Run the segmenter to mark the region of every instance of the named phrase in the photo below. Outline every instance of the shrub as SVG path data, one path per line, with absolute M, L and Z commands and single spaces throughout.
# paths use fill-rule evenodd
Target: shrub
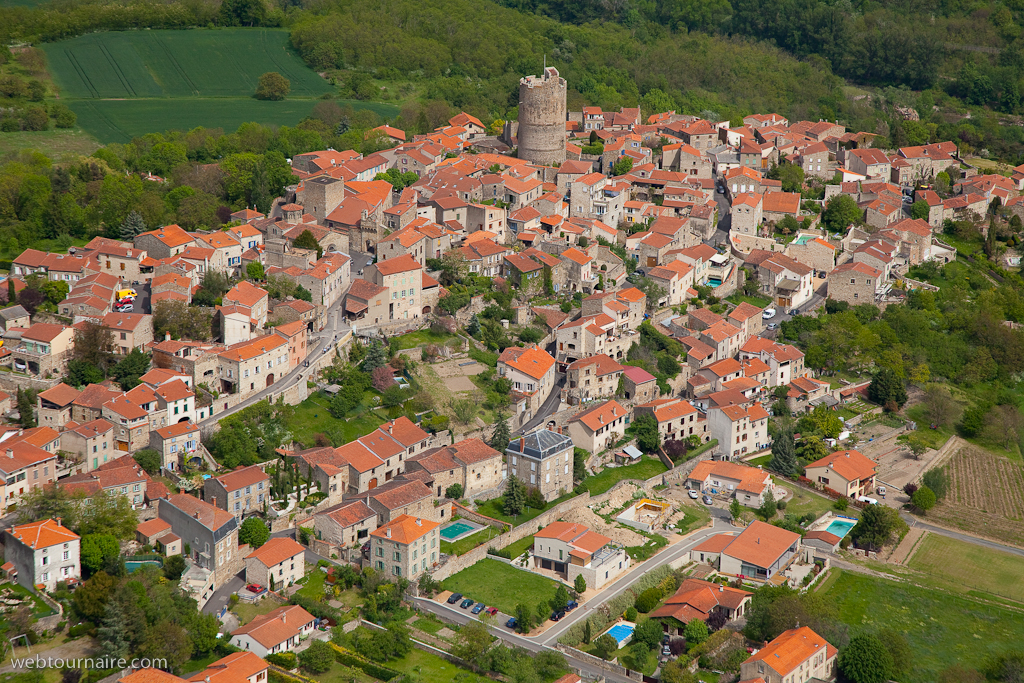
M 499 549 L 492 547 L 488 547 L 487 554 L 507 559 L 512 559 L 511 552 L 507 548 L 503 548 Z
M 71 627 L 68 631 L 69 637 L 76 638 L 88 634 L 94 629 L 94 625 L 89 622 L 83 622 Z
M 296 668 L 297 664 L 297 655 L 293 652 L 284 652 L 267 655 L 264 659 L 269 663 L 288 670 Z
M 638 612 L 636 608 L 632 606 L 625 611 L 625 619 L 632 622 L 636 621 L 638 617 Z
M 843 497 L 835 500 L 832 506 L 838 511 L 844 511 L 848 509 L 849 502 L 847 498 Z
M 653 587 L 643 591 L 637 598 L 635 605 L 637 611 L 643 613 L 647 613 L 654 609 L 663 597 L 662 591 L 658 587 Z

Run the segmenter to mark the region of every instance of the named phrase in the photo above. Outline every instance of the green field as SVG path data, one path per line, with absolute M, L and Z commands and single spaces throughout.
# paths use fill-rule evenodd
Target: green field
M 234 131 L 241 123 L 252 122 L 274 125 L 293 125 L 309 114 L 320 96 L 334 92 L 334 88 L 305 64 L 290 47 L 287 30 L 250 29 L 195 29 L 183 31 L 163 30 L 98 33 L 44 45 L 50 72 L 63 100 L 78 114 L 78 126 L 104 143 L 125 142 L 139 135 L 173 129 L 186 130 L 199 126 Z M 289 79 L 292 88 L 288 99 L 279 102 L 259 101 L 252 98 L 260 74 L 274 70 Z M 352 101 L 338 101 L 356 108 L 370 108 L 383 117 L 393 117 L 398 111 L 395 106 Z
M 1013 554 L 967 543 L 933 533 L 927 535 L 913 555 L 909 563 L 910 567 L 924 572 L 953 587 L 960 586 L 971 588 L 1018 601 L 1024 603 L 1024 583 L 1020 582 L 1024 574 L 1024 558 Z
M 851 635 L 890 628 L 905 635 L 913 653 L 912 667 L 904 683 L 923 683 L 935 681 L 939 672 L 955 663 L 982 670 L 999 655 L 1019 647 L 1020 636 L 1024 631 L 1024 613 L 968 599 L 957 593 L 919 587 L 908 584 L 841 571 L 838 580 L 828 582 L 827 593 L 837 604 L 841 621 L 851 626 Z
M 533 609 L 543 600 L 547 600 L 553 597 L 558 584 L 551 579 L 516 568 L 500 561 L 487 558 L 442 581 L 442 589 L 461 593 L 466 597 L 496 607 L 505 614 L 514 614 L 516 605 L 522 603 Z
M 645 480 L 667 471 L 665 465 L 658 459 L 644 456 L 639 463 L 620 467 L 607 467 L 596 475 L 586 478 L 583 483 L 592 495 L 598 495 L 607 491 L 620 481 L 627 479 Z

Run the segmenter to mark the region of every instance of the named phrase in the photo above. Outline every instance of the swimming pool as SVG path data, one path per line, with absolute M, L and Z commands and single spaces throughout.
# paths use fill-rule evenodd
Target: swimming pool
M 708 278 L 707 282 L 707 286 L 713 287 L 715 288 L 719 287 L 722 283 L 721 279 L 717 278 Z
M 619 648 L 624 647 L 631 639 L 636 626 L 629 622 L 622 622 L 617 624 L 607 631 L 606 634 L 609 635 L 617 641 Z
M 825 531 L 842 539 L 856 524 L 857 520 L 846 518 L 837 518 L 831 522 Z
M 475 523 L 464 520 L 456 520 L 441 528 L 439 532 L 442 539 L 448 542 L 453 542 L 465 537 L 473 534 L 483 528 L 483 526 Z
M 146 560 L 144 561 L 125 561 L 126 570 L 130 573 L 134 572 L 140 567 L 144 565 L 152 565 L 159 568 L 163 564 L 157 560 Z

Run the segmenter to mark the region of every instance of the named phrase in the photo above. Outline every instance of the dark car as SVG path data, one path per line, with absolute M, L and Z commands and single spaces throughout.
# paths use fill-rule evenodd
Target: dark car
M 552 612 L 550 619 L 556 622 L 565 616 L 565 612 L 563 611 Z
M 516 618 L 513 617 L 508 620 L 505 625 L 508 628 L 513 629 L 517 626 L 517 622 Z
M 704 495 L 702 499 L 702 502 L 706 505 L 713 505 L 713 500 L 710 496 L 706 495 Z
M 483 603 L 478 603 L 473 607 L 472 612 L 474 614 L 478 614 L 482 611 L 484 610 L 485 606 Z
M 789 311 L 789 315 L 792 316 L 797 316 L 801 314 L 800 309 L 796 308 L 794 308 Z
M 566 607 L 566 611 L 571 611 L 577 607 L 578 607 L 578 602 L 574 601 L 570 601 L 567 605 Z
M 447 604 L 454 604 L 458 602 L 463 596 L 461 593 L 453 593 L 447 600 Z
M 467 598 L 462 601 L 459 608 L 465 609 L 470 606 L 474 604 L 474 600 L 469 598 Z

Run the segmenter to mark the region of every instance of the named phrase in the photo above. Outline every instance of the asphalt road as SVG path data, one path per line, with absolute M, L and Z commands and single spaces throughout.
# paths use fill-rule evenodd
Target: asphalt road
M 1007 545 L 929 524 L 904 511 L 900 511 L 900 515 L 911 527 L 923 529 L 936 534 L 946 536 L 964 542 L 1024 557 L 1024 549 L 1015 546 Z

